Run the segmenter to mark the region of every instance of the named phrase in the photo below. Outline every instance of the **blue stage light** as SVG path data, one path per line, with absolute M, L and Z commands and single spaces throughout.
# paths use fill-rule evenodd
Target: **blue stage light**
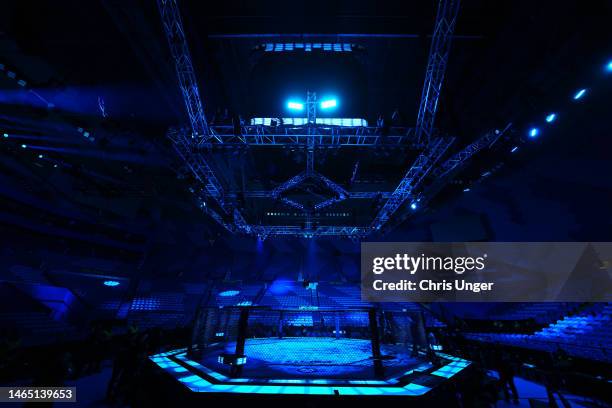
M 536 138 L 539 134 L 539 129 L 534 127 L 530 129 L 528 134 L 530 138 Z
M 556 120 L 556 113 L 551 113 L 546 116 L 546 122 L 551 123 Z
M 606 64 L 606 68 L 605 68 L 607 72 L 612 72 L 612 60 L 610 61 Z
M 330 100 L 325 100 L 321 102 L 320 107 L 321 105 L 321 109 L 327 109 L 332 108 L 337 106 L 337 100 L 335 99 L 328 99 Z
M 230 297 L 238 295 L 241 292 L 237 290 L 227 290 L 222 292 L 221 293 L 220 291 L 219 296 L 224 297 Z
M 26 144 L 22 144 L 21 146 L 23 149 L 27 148 L 27 145 Z
M 113 287 L 118 286 L 121 284 L 117 281 L 111 280 L 107 280 L 102 283 L 106 286 Z
M 585 94 L 588 91 L 584 88 L 576 92 L 573 98 L 574 100 L 578 100 L 582 98 Z
M 304 108 L 304 104 L 302 103 L 293 101 L 289 101 L 287 104 L 288 109 L 302 111 Z
M 8 138 L 10 136 L 6 133 L 4 133 L 3 136 L 4 138 Z
M 464 192 L 468 192 L 472 190 L 469 188 L 466 188 L 462 191 Z
M 417 204 L 414 202 L 410 204 L 410 208 L 413 210 L 416 210 L 417 208 Z
M 517 151 L 519 149 L 518 146 L 516 146 L 511 149 L 511 153 L 513 153 Z

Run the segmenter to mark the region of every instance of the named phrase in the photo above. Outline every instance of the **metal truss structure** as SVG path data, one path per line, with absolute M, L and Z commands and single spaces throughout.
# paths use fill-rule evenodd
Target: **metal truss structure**
M 158 0 L 158 6 L 164 30 L 174 62 L 180 88 L 182 92 L 191 127 L 191 135 L 184 131 L 170 132 L 168 135 L 174 143 L 174 148 L 192 174 L 203 187 L 207 196 L 212 197 L 227 217 L 233 218 L 233 223 L 229 224 L 222 215 L 206 206 L 205 201 L 199 196 L 200 206 L 219 223 L 229 230 L 235 230 L 250 232 L 250 228 L 239 211 L 232 206 L 230 202 L 226 200 L 223 187 L 207 160 L 207 153 L 198 148 L 208 144 L 212 137 L 206 121 L 192 62 L 186 39 L 178 5 L 175 0 Z
M 440 167 L 435 170 L 434 174 L 437 178 L 441 179 L 465 163 L 475 154 L 483 149 L 491 147 L 497 140 L 511 128 L 512 123 L 509 123 L 505 128 L 500 130 L 498 129 L 488 132 L 445 161 Z
M 253 125 L 242 126 L 238 135 L 233 125 L 210 125 L 209 129 L 214 138 L 225 145 L 296 145 L 307 146 L 309 138 L 313 138 L 318 146 L 400 146 L 414 140 L 415 128 L 392 127 L 386 132 L 382 127 L 362 126 L 332 126 L 318 124 L 314 126 L 275 126 Z
M 173 59 L 180 88 L 182 93 L 194 138 L 202 142 L 207 143 L 211 137 L 202 104 L 191 58 L 185 35 L 179 8 L 176 0 L 158 0 L 157 2 L 161 17 L 163 26 Z
M 462 168 L 467 164 L 472 157 L 483 150 L 492 148 L 495 143 L 507 132 L 512 128 L 512 123 L 508 123 L 503 129 L 496 129 L 488 132 L 456 153 L 445 160 L 432 171 L 433 181 L 423 192 L 418 195 L 419 205 L 425 206 L 458 172 Z M 401 222 L 401 216 L 400 220 L 396 221 L 394 225 L 388 226 L 391 228 Z
M 392 196 L 392 192 L 371 191 L 369 192 L 347 192 L 346 199 L 371 199 L 380 198 L 387 199 Z M 269 198 L 273 197 L 273 192 L 262 190 L 251 190 L 247 191 L 241 192 L 239 193 L 246 198 Z M 234 191 L 235 192 L 228 192 L 227 196 L 232 197 L 237 197 L 238 192 Z
M 339 236 L 359 238 L 367 236 L 371 231 L 369 227 L 347 226 L 320 226 L 308 228 L 303 228 L 299 226 L 253 226 L 252 231 L 261 238 L 264 239 L 272 235 L 287 236 L 302 236 L 307 238 L 311 238 L 319 236 Z
M 428 61 L 417 120 L 416 129 L 416 140 L 418 145 L 429 144 L 434 132 L 434 122 L 448 61 L 449 53 L 459 9 L 460 0 L 440 0 L 437 13 Z
M 168 131 L 168 137 L 173 141 L 175 150 L 183 160 L 186 166 L 194 176 L 204 187 L 207 195 L 216 200 L 219 205 L 226 213 L 232 211 L 227 206 L 225 201 L 223 187 L 215 175 L 213 170 L 205 159 L 203 152 L 196 151 L 196 146 L 193 142 L 192 138 L 186 132 L 178 131 Z
M 333 126 L 316 123 L 316 95 L 308 93 L 307 98 L 308 122 L 301 126 L 274 126 L 256 125 L 240 126 L 238 130 L 232 125 L 208 125 L 205 116 L 176 0 L 158 0 L 158 6 L 178 77 L 191 127 L 189 130 L 172 131 L 168 133 L 178 154 L 198 183 L 198 187 L 191 190 L 196 196 L 201 209 L 229 231 L 256 235 L 263 238 L 275 235 L 311 238 L 317 236 L 342 236 L 358 239 L 380 229 L 405 202 L 425 202 L 428 193 L 421 192 L 425 179 L 433 175 L 438 184 L 479 151 L 494 144 L 511 125 L 502 130 L 488 133 L 439 165 L 455 138 L 449 137 L 434 137 L 434 120 L 448 59 L 451 40 L 459 9 L 459 0 L 440 0 L 434 31 L 416 128 L 390 128 L 359 126 Z M 317 150 L 335 146 L 398 147 L 416 147 L 420 153 L 393 192 L 351 192 L 314 170 L 314 156 Z M 226 192 L 207 159 L 212 150 L 218 148 L 234 148 L 241 145 L 256 146 L 298 146 L 306 152 L 306 169 L 270 191 L 254 191 Z M 250 198 L 272 198 L 303 212 L 305 221 L 303 225 L 251 225 L 235 205 L 238 195 Z M 370 224 L 365 226 L 322 226 L 312 221 L 317 211 L 347 199 L 383 199 L 384 203 Z M 312 179 L 331 191 L 330 197 L 308 208 L 283 194 L 307 180 Z M 206 203 L 211 197 L 215 201 L 214 209 Z
M 412 197 L 413 192 L 417 189 L 422 181 L 432 170 L 434 166 L 447 150 L 454 141 L 454 138 L 440 138 L 432 140 L 425 152 L 421 153 L 404 176 L 396 189 L 380 210 L 372 222 L 371 227 L 375 230 L 379 230 L 389 219 L 398 208 L 407 200 Z
M 273 198 L 278 198 L 281 193 L 294 187 L 307 178 L 306 173 L 302 172 L 276 187 L 269 196 Z

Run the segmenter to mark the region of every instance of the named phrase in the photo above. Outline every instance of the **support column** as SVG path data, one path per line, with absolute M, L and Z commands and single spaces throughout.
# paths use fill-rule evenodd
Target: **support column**
M 307 100 L 306 104 L 307 108 L 307 124 L 308 128 L 307 151 L 307 167 L 306 172 L 307 176 L 312 176 L 314 173 L 314 154 L 316 127 L 316 113 L 317 109 L 316 102 L 316 93 L 312 92 L 307 92 Z
M 376 311 L 377 310 L 373 308 L 369 310 L 369 322 L 370 330 L 372 354 L 374 363 L 374 368 L 375 376 L 380 378 L 384 376 L 384 368 L 382 362 L 382 356 L 380 350 L 380 343 L 378 325 Z
M 248 324 L 249 308 L 241 308 L 238 326 L 237 340 L 236 343 L 235 356 L 244 355 L 245 344 L 247 335 Z M 239 377 L 242 373 L 242 365 L 232 365 L 231 376 L 234 377 Z

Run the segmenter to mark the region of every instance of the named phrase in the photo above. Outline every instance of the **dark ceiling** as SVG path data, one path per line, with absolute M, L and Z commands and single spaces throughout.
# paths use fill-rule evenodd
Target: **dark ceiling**
M 27 81 L 34 93 L 25 94 L 13 79 L 1 76 L 0 125 L 12 136 L 1 145 L 2 237 L 13 237 L 2 257 L 39 267 L 43 252 L 32 255 L 32 245 L 65 260 L 72 255 L 124 262 L 126 276 L 145 258 L 154 274 L 200 278 L 203 267 L 222 275 L 224 254 L 255 252 L 252 239 L 232 239 L 196 209 L 188 191 L 189 177 L 175 174 L 179 164 L 164 134 L 168 127 L 185 123 L 184 109 L 154 1 L 111 0 L 46 2 L 19 0 L 0 5 L 0 61 Z M 491 129 L 513 122 L 518 133 L 550 109 L 565 109 L 568 96 L 584 82 L 599 87 L 586 106 L 574 108 L 538 146 L 524 148 L 520 156 L 480 158 L 426 210 L 397 227 L 386 239 L 601 240 L 609 239 L 612 203 L 610 167 L 609 79 L 601 78 L 600 65 L 612 56 L 609 25 L 612 9 L 609 1 L 463 1 L 436 123 L 441 132 L 458 137 L 458 148 Z M 282 69 L 302 70 L 297 77 L 303 78 L 310 68 L 342 79 L 325 86 L 338 86 L 351 116 L 367 118 L 371 123 L 398 108 L 406 125 L 414 126 L 435 12 L 435 2 L 255 2 L 247 0 L 218 2 L 182 1 L 182 13 L 208 118 L 224 108 L 245 115 L 272 116 L 283 104 Z M 268 188 L 300 171 L 303 156 L 286 149 L 267 153 L 248 149 L 219 153 L 216 162 L 230 189 L 240 191 L 244 183 Z M 392 189 L 411 158 L 406 150 L 378 150 L 322 153 L 317 164 L 325 174 L 344 184 L 358 159 L 362 162 L 363 180 Z M 306 67 L 284 55 L 256 58 L 252 51 L 257 44 L 298 38 L 339 40 L 337 34 L 381 34 L 369 37 L 341 37 L 343 41 L 361 45 L 363 51 L 326 65 L 316 64 Z M 270 253 L 304 252 L 310 245 L 333 258 L 359 250 L 353 243 L 322 239 L 314 244 L 296 240 L 265 242 Z M 258 207 L 257 214 L 275 209 L 274 204 L 244 204 Z M 273 40 L 235 34 L 283 34 Z M 497 169 L 489 179 L 480 178 L 483 169 Z M 84 139 L 79 127 L 92 132 L 95 140 Z M 460 193 L 466 185 L 474 186 L 470 195 Z M 51 113 L 41 98 L 56 104 Z M 445 234 L 433 234 L 446 222 Z M 372 212 L 370 203 L 358 213 Z M 108 117 L 101 115 L 100 100 Z

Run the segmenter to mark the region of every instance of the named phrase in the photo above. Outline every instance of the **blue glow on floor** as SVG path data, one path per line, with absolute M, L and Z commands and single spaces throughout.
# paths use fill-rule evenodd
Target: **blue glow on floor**
M 186 349 L 181 349 L 151 356 L 150 360 L 166 371 L 191 390 L 195 392 L 226 393 L 256 394 L 333 395 L 336 390 L 341 395 L 382 395 L 420 396 L 428 392 L 432 388 L 414 383 L 410 383 L 404 386 L 390 386 L 388 382 L 377 380 L 349 380 L 350 386 L 344 385 L 324 386 L 315 384 L 330 384 L 339 381 L 326 379 L 304 379 L 270 380 L 270 382 L 281 383 L 285 385 L 265 385 L 247 384 L 253 379 L 243 378 L 231 379 L 187 358 L 185 353 Z M 438 353 L 439 357 L 453 361 L 430 374 L 448 379 L 471 364 L 468 361 L 442 353 Z M 191 373 L 183 374 L 187 370 L 168 357 L 171 356 L 177 358 L 184 363 L 200 370 L 222 382 L 230 382 L 235 384 L 214 384 L 197 375 Z M 423 367 L 432 365 L 428 363 L 418 367 Z
M 434 375 L 446 378 L 450 378 L 462 370 L 469 365 L 469 362 L 455 361 L 431 373 L 431 375 Z

